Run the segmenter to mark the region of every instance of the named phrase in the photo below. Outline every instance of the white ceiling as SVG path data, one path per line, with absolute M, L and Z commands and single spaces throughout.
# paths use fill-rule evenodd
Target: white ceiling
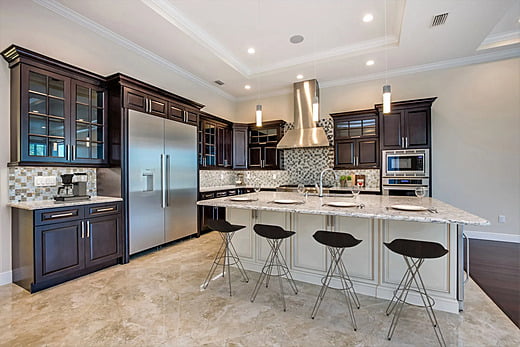
M 297 74 L 303 74 L 305 79 L 317 78 L 322 87 L 393 76 L 418 71 L 507 58 L 520 55 L 520 0 L 385 0 L 367 0 L 361 1 L 343 0 L 70 0 L 32 0 L 36 3 L 72 20 L 85 27 L 154 59 L 165 61 L 218 88 L 230 98 L 239 100 L 290 91 Z M 446 24 L 436 27 L 430 25 L 434 15 L 449 13 Z M 288 39 L 295 34 L 303 35 L 305 39 L 301 44 L 291 44 Z M 366 13 L 373 13 L 374 21 L 365 24 L 362 19 Z M 248 47 L 255 47 L 255 55 L 247 54 Z M 369 58 L 376 63 L 372 66 L 364 65 Z M 221 79 L 225 84 L 221 87 L 213 83 Z M 246 84 L 251 86 L 250 90 L 243 89 Z

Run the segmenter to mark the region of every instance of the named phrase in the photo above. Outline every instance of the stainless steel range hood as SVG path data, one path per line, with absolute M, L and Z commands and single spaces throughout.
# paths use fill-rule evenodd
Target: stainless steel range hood
M 288 130 L 279 142 L 277 148 L 281 149 L 315 147 L 322 147 L 329 146 L 329 142 L 323 127 L 317 127 L 313 119 L 313 102 L 319 99 L 319 86 L 317 80 L 316 79 L 294 83 L 294 129 Z

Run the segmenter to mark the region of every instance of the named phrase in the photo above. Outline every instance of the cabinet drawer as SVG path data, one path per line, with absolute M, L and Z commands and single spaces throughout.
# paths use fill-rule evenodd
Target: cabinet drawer
M 83 207 L 80 206 L 76 207 L 68 207 L 53 209 L 37 210 L 35 213 L 35 226 L 44 225 L 54 223 L 62 222 L 71 221 L 83 218 Z
M 87 218 L 106 215 L 118 213 L 120 212 L 120 203 L 105 203 L 107 204 L 103 204 L 88 206 L 86 209 L 85 214 L 85 218 Z
M 199 194 L 201 194 L 201 200 L 211 199 L 215 198 L 215 193 L 213 192 L 204 192 Z

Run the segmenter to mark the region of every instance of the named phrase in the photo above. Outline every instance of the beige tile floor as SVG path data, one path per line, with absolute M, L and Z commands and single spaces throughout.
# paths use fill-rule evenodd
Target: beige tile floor
M 338 292 L 329 291 L 315 320 L 309 318 L 319 287 L 298 282 L 300 293 L 287 296 L 288 312 L 283 312 L 276 286 L 261 289 L 255 302 L 251 303 L 249 298 L 257 277 L 257 273 L 250 273 L 251 282 L 241 283 L 238 271 L 232 272 L 234 297 L 229 296 L 227 282 L 220 278 L 211 283 L 205 292 L 200 289 L 220 240 L 218 234 L 210 233 L 134 259 L 129 264 L 115 266 L 32 295 L 13 284 L 0 286 L 0 346 L 201 346 L 436 346 L 437 341 L 423 309 L 406 306 L 392 341 L 385 338 L 391 319 L 383 314 L 388 301 L 360 295 L 361 309 L 355 312 L 359 331 L 353 332 L 347 313 L 345 300 Z M 455 346 L 520 346 L 520 331 L 471 280 L 466 287 L 466 310 L 461 314 L 437 313 L 447 344 Z

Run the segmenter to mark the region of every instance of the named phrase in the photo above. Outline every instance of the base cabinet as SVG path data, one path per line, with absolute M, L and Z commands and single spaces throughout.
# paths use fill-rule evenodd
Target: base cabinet
M 12 244 L 13 282 L 32 292 L 34 292 L 117 263 L 123 257 L 123 231 L 121 223 L 121 203 L 117 202 L 29 211 L 25 210 L 13 209 L 13 239 Z

